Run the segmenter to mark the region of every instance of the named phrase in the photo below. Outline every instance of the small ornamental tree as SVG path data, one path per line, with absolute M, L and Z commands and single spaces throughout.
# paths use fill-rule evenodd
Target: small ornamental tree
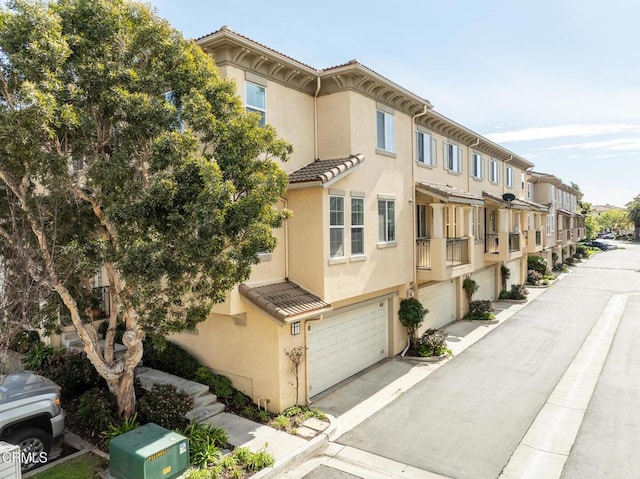
M 34 291 L 45 290 L 45 294 L 26 295 L 44 309 L 58 309 L 69 315 L 89 359 L 116 398 L 120 416 L 132 416 L 135 406 L 134 371 L 141 358 L 147 330 L 163 335 L 195 327 L 234 285 L 247 279 L 260 251 L 269 251 L 276 247 L 272 229 L 280 226 L 287 214 L 276 206 L 286 189 L 287 177 L 277 163 L 288 158 L 292 147 L 278 138 L 270 126 L 260 126 L 258 115 L 246 113 L 233 81 L 222 79 L 211 58 L 145 5 L 128 0 L 12 0 L 0 8 L 0 256 L 23 266 Z M 103 267 L 114 307 L 102 348 L 89 318 L 91 291 L 89 279 Z M 126 348 L 123 358 L 114 357 L 114 339 L 117 321 L 126 325 L 122 340 Z
M 473 296 L 479 289 L 479 286 L 476 281 L 470 278 L 465 278 L 462 284 L 462 286 L 467 296 L 469 308 L 471 304 Z
M 399 321 L 407 330 L 410 342 L 410 346 L 415 346 L 417 332 L 423 322 L 426 315 L 429 311 L 424 307 L 420 301 L 415 298 L 407 298 L 400 301 L 400 308 L 398 312 Z

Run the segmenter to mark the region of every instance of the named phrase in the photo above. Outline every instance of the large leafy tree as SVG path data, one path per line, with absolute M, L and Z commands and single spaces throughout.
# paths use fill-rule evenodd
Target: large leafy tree
M 635 235 L 636 239 L 640 239 L 640 195 L 637 195 L 627 206 L 627 210 L 630 221 L 634 224 L 635 228 Z
M 288 181 L 276 160 L 286 160 L 292 149 L 268 126 L 260 128 L 258 118 L 245 112 L 235 92 L 235 84 L 221 78 L 210 58 L 142 4 L 124 0 L 15 0 L 0 11 L 0 228 L 0 254 L 7 258 L 20 248 L 27 277 L 53 294 L 46 301 L 47 308 L 59 304 L 71 320 L 83 342 L 88 357 L 116 396 L 120 413 L 126 417 L 135 410 L 134 369 L 142 357 L 142 342 L 148 330 L 164 334 L 195 327 L 234 284 L 247 278 L 260 250 L 272 250 L 276 244 L 271 229 L 280 226 L 286 214 L 275 206 Z M 116 313 L 110 319 L 103 349 L 87 316 L 91 277 L 104 266 Z M 127 348 L 123 358 L 114 358 L 113 349 L 116 321 L 126 324 L 123 342 Z
M 627 211 L 623 210 L 613 209 L 605 211 L 597 217 L 597 222 L 601 230 L 608 230 L 618 232 L 629 227 L 630 223 L 629 217 Z

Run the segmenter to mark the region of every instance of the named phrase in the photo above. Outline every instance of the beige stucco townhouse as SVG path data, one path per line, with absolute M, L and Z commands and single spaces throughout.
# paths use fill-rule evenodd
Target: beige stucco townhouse
M 408 340 L 396 317 L 400 299 L 415 296 L 430 310 L 423 328 L 441 327 L 467 313 L 462 281 L 470 275 L 481 285 L 476 298 L 495 300 L 500 288 L 500 265 L 510 268 L 509 285 L 525 281 L 527 254 L 540 254 L 545 246 L 548 207 L 534 201 L 531 191 L 536 184 L 527 174 L 534 164 L 434 111 L 430 103 L 355 61 L 322 70 L 312 68 L 223 27 L 196 42 L 214 58 L 222 75 L 235 81 L 248 110 L 257 112 L 295 147 L 291 160 L 282 166 L 289 174 L 289 189 L 280 206 L 294 212 L 283 228 L 275 231 L 279 244 L 273 252 L 262 255 L 249 280 L 235 288 L 195 333 L 178 334 L 170 338 L 196 355 L 203 364 L 233 380 L 235 386 L 274 412 L 294 404 L 296 394 L 290 361 L 284 352 L 300 345 L 307 353 L 301 370 L 300 397 L 303 402 L 381 360 L 402 352 Z

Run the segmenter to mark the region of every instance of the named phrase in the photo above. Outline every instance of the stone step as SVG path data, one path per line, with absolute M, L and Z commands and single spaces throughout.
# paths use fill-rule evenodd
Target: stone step
M 150 390 L 154 384 L 170 384 L 184 391 L 195 400 L 199 397 L 209 394 L 209 386 L 192 381 L 161 371 L 146 367 L 138 367 L 136 370 L 136 375 L 140 380 L 144 388 Z
M 191 422 L 201 422 L 221 413 L 225 410 L 225 405 L 216 401 L 218 400 L 215 395 L 211 394 L 210 396 L 202 396 L 195 401 L 193 409 L 184 416 Z M 197 401 L 202 401 L 206 404 L 197 405 Z

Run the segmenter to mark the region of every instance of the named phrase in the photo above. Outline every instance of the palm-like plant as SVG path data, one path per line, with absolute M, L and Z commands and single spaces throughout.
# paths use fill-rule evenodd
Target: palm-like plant
M 635 227 L 635 233 L 636 239 L 640 239 L 640 195 L 637 195 L 632 202 L 627 205 L 628 214 L 630 221 L 634 223 Z

